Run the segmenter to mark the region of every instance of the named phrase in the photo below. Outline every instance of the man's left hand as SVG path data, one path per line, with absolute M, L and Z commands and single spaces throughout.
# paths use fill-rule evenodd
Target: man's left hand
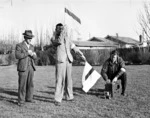
M 82 55 L 81 57 L 85 62 L 86 60 L 86 59 L 84 55 Z
M 32 50 L 28 50 L 29 55 L 32 56 L 33 54 Z
M 33 55 L 36 56 L 36 54 L 37 53 L 33 52 Z
M 112 82 L 113 83 L 117 82 L 118 78 L 116 77 L 115 77 Z

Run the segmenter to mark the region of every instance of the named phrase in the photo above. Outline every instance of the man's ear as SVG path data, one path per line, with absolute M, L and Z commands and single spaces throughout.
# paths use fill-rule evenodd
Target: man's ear
M 55 32 L 57 29 L 57 25 L 55 28 Z

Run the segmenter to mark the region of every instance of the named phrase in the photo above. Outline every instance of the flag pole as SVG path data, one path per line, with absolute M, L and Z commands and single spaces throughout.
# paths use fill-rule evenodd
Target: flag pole
M 63 6 L 63 11 L 64 15 L 63 18 L 64 22 L 63 20 L 65 26 L 65 0 L 64 2 L 64 6 L 63 4 L 64 8 Z

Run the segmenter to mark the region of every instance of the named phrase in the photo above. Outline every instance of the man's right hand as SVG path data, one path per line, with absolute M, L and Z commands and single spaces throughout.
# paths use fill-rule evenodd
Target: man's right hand
M 32 50 L 28 50 L 28 54 L 31 56 L 33 56 L 33 54 Z
M 111 82 L 109 78 L 108 80 L 107 78 L 106 83 L 110 83 Z

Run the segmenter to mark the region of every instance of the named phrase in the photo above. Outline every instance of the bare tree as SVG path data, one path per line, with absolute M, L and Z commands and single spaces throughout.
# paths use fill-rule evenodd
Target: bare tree
M 148 2 L 144 2 L 143 5 L 144 11 L 139 13 L 138 21 L 142 30 L 142 36 L 145 41 L 149 42 L 150 38 L 150 3 Z

